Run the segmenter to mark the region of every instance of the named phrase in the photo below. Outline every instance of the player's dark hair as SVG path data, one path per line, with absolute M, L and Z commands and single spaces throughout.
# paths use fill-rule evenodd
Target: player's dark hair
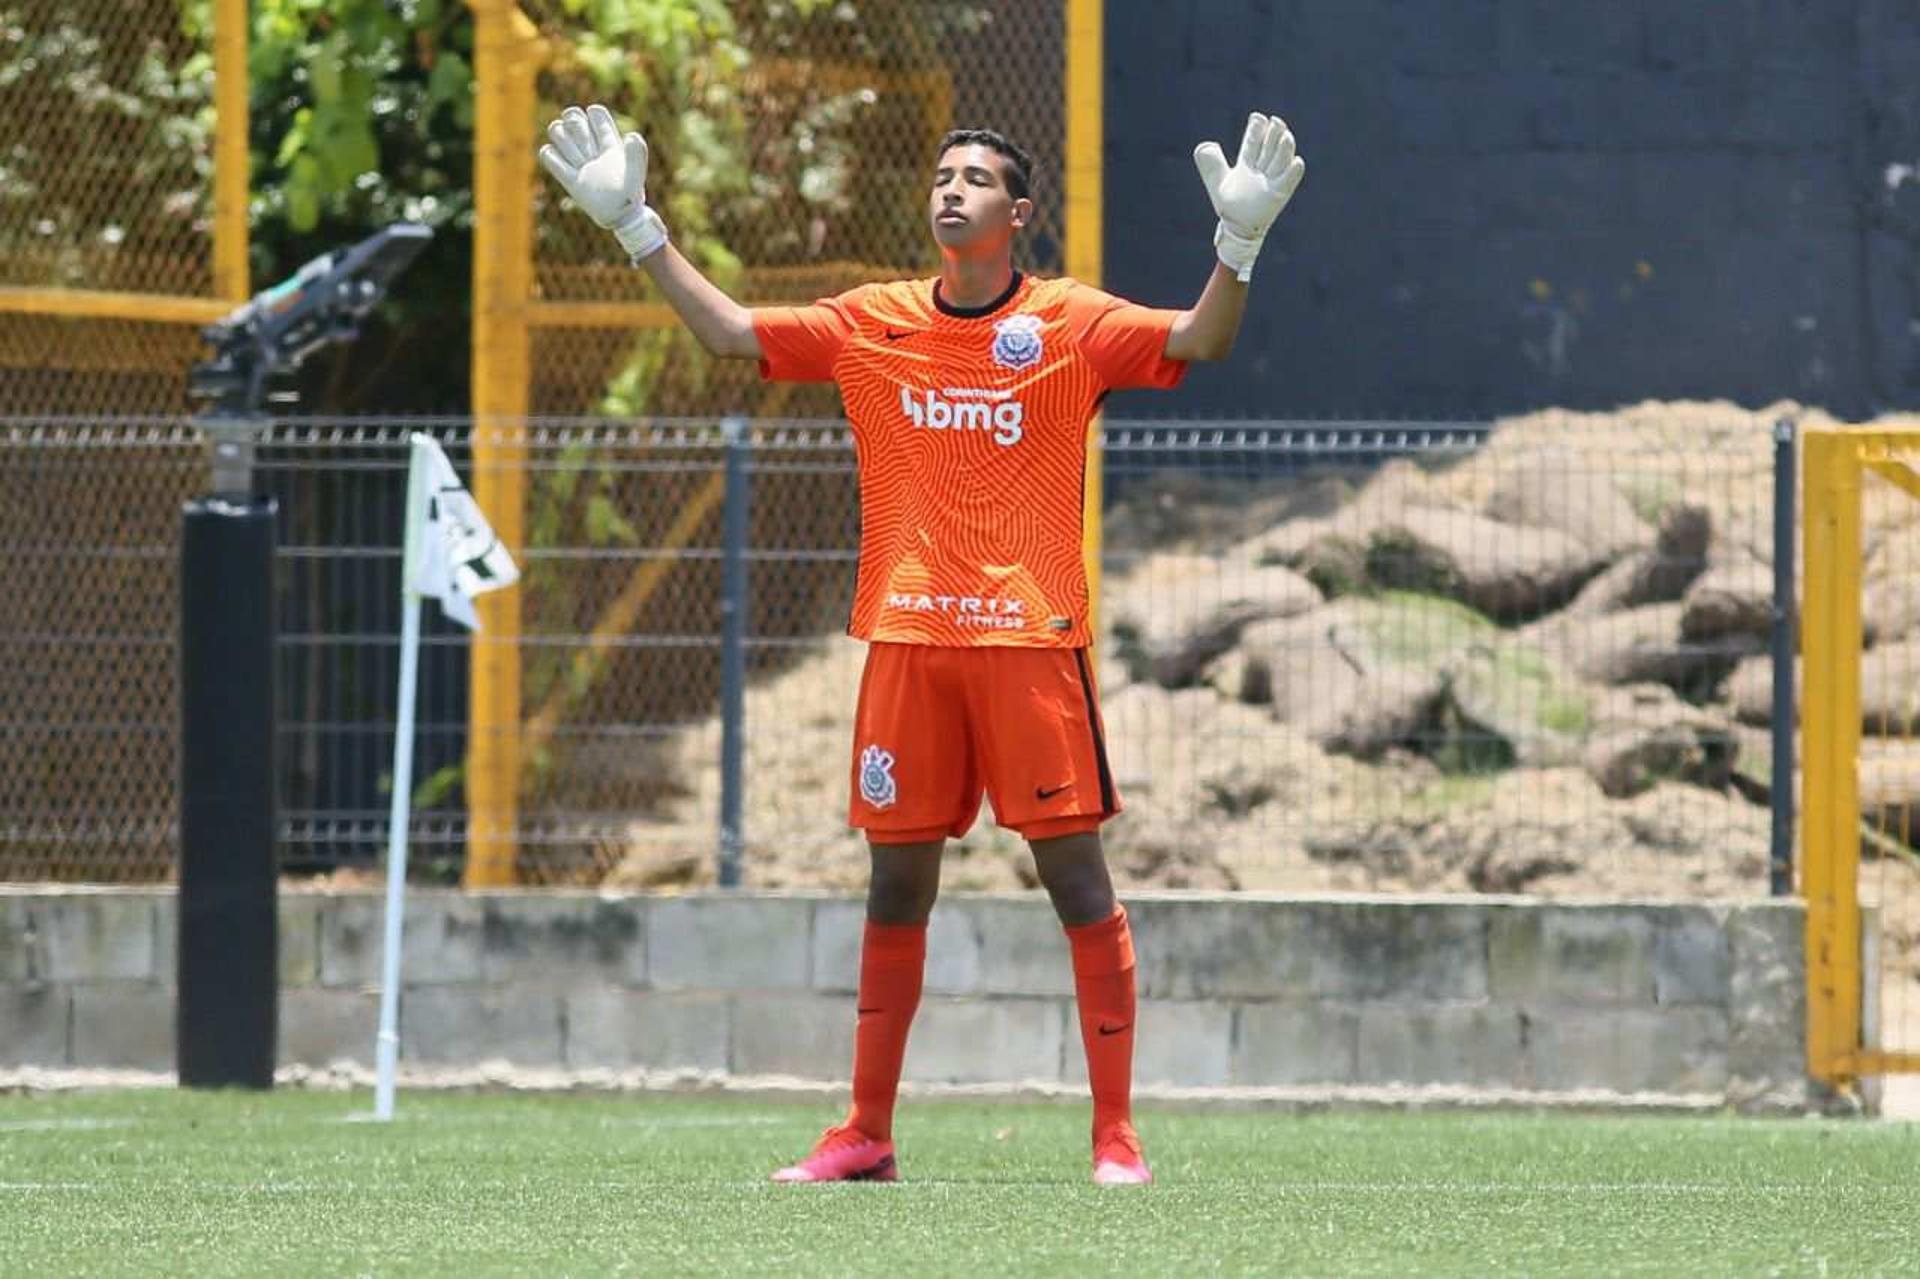
M 1009 193 L 1016 199 L 1030 198 L 1033 168 L 1033 159 L 1028 152 L 997 131 L 989 129 L 961 128 L 948 131 L 940 141 L 936 157 L 957 146 L 980 145 L 992 150 L 1006 160 L 1004 180 Z

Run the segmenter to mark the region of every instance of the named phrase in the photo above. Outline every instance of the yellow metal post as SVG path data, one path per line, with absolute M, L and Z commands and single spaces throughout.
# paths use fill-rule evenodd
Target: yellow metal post
M 1103 188 L 1103 0 L 1066 0 L 1066 44 L 1065 229 L 1064 259 L 1068 276 L 1096 287 L 1102 282 Z M 1101 581 L 1103 470 L 1100 417 L 1090 428 L 1083 514 L 1083 549 L 1090 595 L 1090 620 L 1097 638 Z
M 215 138 L 213 292 L 219 298 L 234 303 L 250 297 L 248 257 L 249 202 L 248 0 L 217 0 L 214 20 L 216 133 Z
M 1807 1037 L 1809 1074 L 1830 1084 L 1844 1086 L 1856 1075 L 1861 1029 L 1861 945 L 1857 877 L 1860 849 L 1857 763 L 1861 732 L 1859 669 L 1861 629 L 1860 461 L 1855 441 L 1844 431 L 1814 430 L 1805 436 L 1804 569 L 1807 587 L 1803 621 L 1804 689 L 1802 703 L 1806 931 Z
M 534 27 L 510 0 L 468 0 L 475 15 L 475 212 L 472 339 L 473 493 L 506 549 L 524 564 L 527 463 L 525 419 L 529 403 L 530 360 L 527 313 L 532 288 L 535 77 L 544 48 Z M 475 603 L 483 628 L 472 645 L 467 766 L 468 843 L 464 882 L 469 888 L 512 884 L 516 879 L 518 808 L 521 774 L 521 592 L 510 590 L 482 595 Z
M 1066 68 L 1065 265 L 1069 276 L 1098 286 L 1102 273 L 1103 125 L 1103 0 L 1067 0 Z
M 150 322 L 171 322 L 189 324 L 208 324 L 232 312 L 231 301 L 245 299 L 209 298 L 42 287 L 0 286 L 0 313 L 91 318 L 122 318 Z

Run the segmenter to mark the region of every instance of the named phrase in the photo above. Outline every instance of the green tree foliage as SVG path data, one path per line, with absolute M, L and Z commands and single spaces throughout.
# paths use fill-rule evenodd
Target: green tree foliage
M 469 320 L 473 158 L 472 13 L 457 0 L 253 0 L 251 42 L 254 262 L 261 280 L 283 276 L 309 257 L 396 219 L 422 221 L 436 228 L 437 244 L 408 274 L 388 330 L 322 362 L 321 383 L 306 387 L 310 408 L 324 411 L 459 410 L 466 402 L 465 334 Z M 611 101 L 628 121 L 643 125 L 657 160 L 649 191 L 681 246 L 724 288 L 740 284 L 744 245 L 763 266 L 854 249 L 830 242 L 821 229 L 852 208 L 853 158 L 877 97 L 867 85 L 751 76 L 757 56 L 804 68 L 812 60 L 853 58 L 881 68 L 933 66 L 940 31 L 978 19 L 971 7 L 898 0 L 554 0 L 527 7 L 558 40 L 546 90 Z M 650 393 L 670 361 L 683 396 L 705 382 L 709 362 L 680 337 L 644 335 L 598 408 L 633 414 L 657 407 Z M 547 216 L 535 228 L 548 244 L 577 237 L 580 228 Z M 889 199 L 910 234 L 919 227 L 916 207 Z M 190 28 L 206 23 L 210 0 L 188 0 Z M 905 241 L 900 228 L 868 239 Z M 567 102 L 542 103 L 554 114 Z
M 418 221 L 435 228 L 435 242 L 409 270 L 381 319 L 368 326 L 359 342 L 314 359 L 300 387 L 306 412 L 459 411 L 466 407 L 472 214 L 472 16 L 460 0 L 251 0 L 249 42 L 252 264 L 257 285 L 285 277 L 309 259 L 397 220 Z M 201 30 L 211 21 L 211 0 L 187 0 L 188 27 Z
M 436 246 L 408 273 L 385 330 L 324 362 L 323 382 L 306 388 L 311 407 L 323 411 L 417 409 L 455 412 L 466 406 L 474 176 L 473 14 L 460 0 L 253 0 L 251 44 L 254 256 L 263 278 L 284 275 L 310 256 L 398 219 L 424 222 L 436 229 Z M 725 283 L 737 276 L 738 258 L 715 232 L 715 208 L 747 188 L 747 132 L 736 86 L 749 60 L 724 0 L 565 0 L 553 18 L 563 26 L 565 64 L 585 76 L 594 94 L 620 102 L 630 114 L 667 123 L 652 139 L 657 153 L 675 157 L 670 179 L 659 183 L 663 211 L 705 268 Z

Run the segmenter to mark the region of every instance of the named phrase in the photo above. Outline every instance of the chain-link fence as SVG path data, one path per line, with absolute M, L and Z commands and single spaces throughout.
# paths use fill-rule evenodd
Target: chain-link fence
M 1109 424 L 1100 677 L 1114 771 L 1128 810 L 1107 828 L 1117 870 L 1127 883 L 1172 886 L 1724 893 L 1765 891 L 1770 845 L 1775 442 L 1768 421 L 1729 410 L 1480 425 Z M 746 883 L 857 885 L 865 855 L 842 823 L 861 646 L 841 636 L 858 542 L 854 460 L 843 422 L 756 423 L 732 444 L 721 424 L 536 420 L 510 434 L 527 496 L 516 863 L 521 881 L 660 885 L 712 878 L 722 799 L 720 703 L 727 449 L 742 450 L 747 498 L 743 802 Z M 21 585 L 0 599 L 5 793 L 0 878 L 140 879 L 169 873 L 175 797 L 174 583 L 179 501 L 204 486 L 203 453 L 184 422 L 9 427 L 0 436 L 0 541 Z M 262 484 L 281 498 L 281 795 L 289 870 L 373 865 L 384 841 L 394 708 L 401 501 L 408 429 L 432 429 L 468 471 L 476 442 L 466 422 L 281 423 L 261 453 Z M 466 850 L 467 662 L 492 642 L 432 619 L 423 661 L 414 838 L 425 873 L 452 878 Z M 1018 842 L 984 822 L 954 853 L 950 883 L 986 887 L 1031 882 Z
M 215 26 L 244 27 L 246 7 L 234 0 L 184 6 L 175 0 L 17 0 L 0 4 L 0 414 L 171 412 L 186 407 L 181 371 L 197 354 L 196 326 L 215 318 L 246 292 L 245 112 L 226 124 L 240 148 L 217 155 L 213 104 L 217 77 L 243 78 L 243 42 L 216 56 Z M 227 208 L 216 217 L 216 186 Z
M 1127 812 L 1106 828 L 1117 875 L 1131 885 L 1292 890 L 1518 891 L 1706 895 L 1767 892 L 1771 858 L 1788 854 L 1790 804 L 1775 812 L 1772 648 L 1788 639 L 1774 617 L 1776 439 L 1771 421 L 1735 412 L 1684 410 L 1638 420 L 1541 418 L 1506 424 L 1109 423 L 1105 433 L 1106 499 L 1100 671 L 1108 741 Z M 856 844 L 820 818 L 841 811 L 860 646 L 836 640 L 803 667 L 748 693 L 748 873 L 778 883 L 862 883 L 866 867 Z M 982 823 L 955 854 L 949 882 L 980 888 L 1033 883 L 1019 841 Z
M 721 526 L 727 441 L 718 422 L 634 427 L 548 421 L 504 432 L 523 461 L 529 537 L 518 650 L 525 710 L 517 731 L 523 767 L 516 841 L 519 877 L 530 882 L 598 882 L 693 785 L 688 750 L 718 701 Z M 180 503 L 207 487 L 206 450 L 188 421 L 71 421 L 0 426 L 0 548 L 21 569 L 0 601 L 0 646 L 7 650 L 0 720 L 5 780 L 0 789 L 0 879 L 145 880 L 170 875 L 176 834 L 178 541 Z M 259 451 L 258 485 L 279 498 L 279 712 L 283 863 L 293 872 L 372 863 L 385 842 L 398 649 L 400 524 L 410 430 L 433 430 L 468 470 L 475 436 L 467 422 L 308 421 L 278 424 Z M 841 424 L 796 424 L 755 434 L 753 553 L 780 587 L 756 593 L 749 629 L 753 677 L 781 669 L 843 620 L 857 528 L 850 450 Z M 448 625 L 429 608 L 422 664 L 414 838 L 425 875 L 454 876 L 464 853 L 469 654 L 496 640 Z M 688 874 L 708 874 L 715 829 L 674 825 L 674 861 Z
M 1765 891 L 1777 834 L 1770 806 L 1774 741 L 1770 649 L 1787 636 L 1775 628 L 1775 433 L 1749 415 L 1676 412 L 1643 421 L 1541 417 L 1501 426 L 1118 428 L 1108 431 L 1107 716 L 1123 793 L 1131 786 L 1139 816 L 1114 837 L 1132 869 L 1248 888 L 1533 891 L 1708 895 Z M 1158 860 L 1196 862 L 1191 872 L 1156 872 Z
M 801 300 L 933 266 L 924 208 L 935 141 L 957 123 L 1003 128 L 1038 158 L 1037 220 L 1022 240 L 1025 265 L 1054 272 L 1065 266 L 1066 0 L 854 0 L 833 4 L 764 4 L 751 0 L 603 10 L 552 0 L 482 0 L 453 10 L 435 37 L 457 58 L 453 28 L 473 21 L 477 267 L 474 290 L 480 369 L 474 413 L 833 413 L 833 389 L 761 386 L 750 368 L 711 362 L 587 219 L 559 210 L 559 196 L 533 167 L 540 129 L 565 105 L 603 100 L 653 140 L 652 194 L 686 252 L 744 301 Z M 118 414 L 184 409 L 180 370 L 198 355 L 193 332 L 248 296 L 246 0 L 16 0 L 0 5 L 0 370 L 0 413 Z M 1077 234 L 1097 239 L 1097 204 Z M 263 27 L 266 49 L 285 36 Z
M 517 879 L 535 883 L 597 883 L 615 870 L 657 821 L 681 810 L 701 768 L 693 748 L 719 701 L 722 538 L 727 437 L 717 421 L 635 426 L 549 421 L 488 434 L 524 458 L 527 530 L 518 650 L 523 708 L 515 754 L 522 762 L 516 823 Z M 395 425 L 322 424 L 281 427 L 265 454 L 264 471 L 285 509 L 282 693 L 289 864 L 311 868 L 370 860 L 384 840 L 398 621 L 398 537 L 408 429 L 433 429 L 465 470 L 475 435 L 464 423 Z M 755 593 L 748 627 L 750 676 L 779 670 L 842 620 L 857 527 L 849 450 L 842 427 L 765 427 L 754 436 L 752 558 L 768 586 Z M 427 626 L 416 764 L 416 839 L 445 874 L 456 872 L 466 836 L 463 795 L 468 653 L 502 640 L 433 621 Z M 717 831 L 715 809 L 705 805 L 702 817 L 672 826 L 671 857 L 684 875 L 709 875 Z
M 6 565 L 0 597 L 0 879 L 152 880 L 170 873 L 177 840 L 177 572 L 180 504 L 205 485 L 200 435 L 181 419 L 141 422 L 0 425 L 0 560 Z
M 712 360 L 653 298 L 644 274 L 630 270 L 604 233 L 576 212 L 561 210 L 561 195 L 529 162 L 539 131 L 566 106 L 601 101 L 650 139 L 650 194 L 683 249 L 738 298 L 753 302 L 809 301 L 878 278 L 931 273 L 938 267 L 925 213 L 937 140 L 951 127 L 1001 128 L 1036 156 L 1036 219 L 1020 245 L 1024 265 L 1057 274 L 1065 262 L 1066 17 L 1060 0 L 864 0 L 842 5 L 714 5 L 696 29 L 659 33 L 609 62 L 605 34 L 588 31 L 571 5 L 543 1 L 520 6 L 532 24 L 511 47 L 533 77 L 530 119 L 509 118 L 497 138 L 483 127 L 477 144 L 506 150 L 502 163 L 531 182 L 529 193 L 504 196 L 506 210 L 531 219 L 529 407 L 534 413 L 705 413 L 742 409 L 758 416 L 837 412 L 837 392 L 830 386 L 764 385 L 750 366 Z
M 210 47 L 188 30 L 178 0 L 115 0 L 111 4 L 18 0 L 0 7 L 0 114 L 7 122 L 6 179 L 0 186 L 0 279 L 10 285 L 206 296 L 213 286 L 207 179 L 212 165 L 207 129 L 194 112 L 210 104 L 211 80 L 189 81 L 180 70 L 192 58 L 209 59 Z

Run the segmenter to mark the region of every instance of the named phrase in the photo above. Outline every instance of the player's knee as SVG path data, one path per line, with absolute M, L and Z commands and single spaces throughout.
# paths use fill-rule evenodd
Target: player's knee
M 1099 921 L 1111 915 L 1116 902 L 1109 873 L 1096 836 L 1074 836 L 1058 841 L 1036 841 L 1034 848 L 1036 870 L 1062 921 L 1073 926 Z
M 929 917 L 938 893 L 940 851 L 936 848 L 930 853 L 918 847 L 890 847 L 874 849 L 868 895 L 868 918 L 874 923 L 895 924 L 923 923 Z
M 1059 918 L 1064 925 L 1075 927 L 1100 922 L 1112 916 L 1118 902 L 1110 882 L 1103 877 L 1098 880 L 1088 877 L 1058 885 L 1048 884 L 1049 894 Z
M 876 880 L 868 889 L 867 916 L 871 922 L 885 924 L 914 924 L 927 922 L 937 896 L 937 887 L 914 884 L 884 884 Z

